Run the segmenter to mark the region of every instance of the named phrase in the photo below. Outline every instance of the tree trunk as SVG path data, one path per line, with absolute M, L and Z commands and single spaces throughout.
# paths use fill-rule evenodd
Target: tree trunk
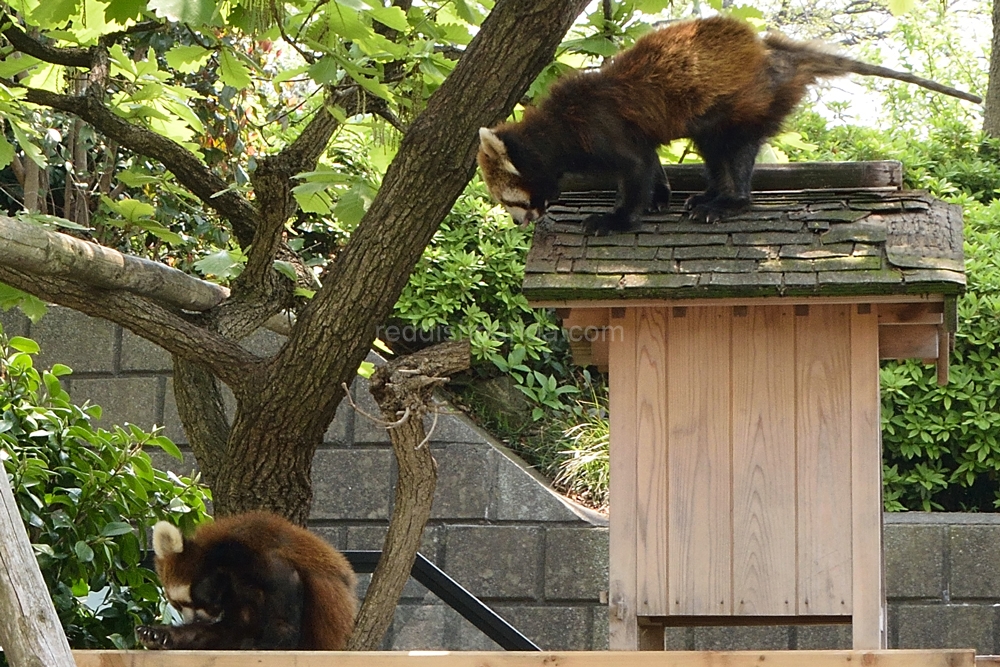
M 992 10 L 992 24 L 993 28 L 988 87 L 984 102 L 984 133 L 990 137 L 1000 138 L 1000 0 L 994 0 Z
M 424 415 L 431 406 L 433 389 L 447 380 L 445 375 L 462 371 L 470 365 L 470 349 L 468 340 L 440 344 L 414 354 L 394 360 L 377 369 L 371 380 L 370 390 L 388 423 L 395 424 L 388 429 L 398 469 L 393 511 L 381 556 L 357 618 L 355 630 L 348 644 L 347 650 L 377 650 L 393 618 L 394 611 L 408 578 L 421 542 L 423 530 L 430 517 L 437 478 L 437 467 L 431 452 L 423 422 Z

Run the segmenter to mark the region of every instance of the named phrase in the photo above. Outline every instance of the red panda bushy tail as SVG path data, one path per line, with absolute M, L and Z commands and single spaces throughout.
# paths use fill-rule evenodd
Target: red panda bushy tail
M 797 66 L 818 77 L 837 76 L 849 73 L 893 79 L 917 85 L 933 91 L 980 104 L 983 98 L 907 72 L 898 71 L 857 60 L 831 52 L 826 45 L 810 42 L 798 42 L 778 33 L 768 33 L 763 39 L 765 45 L 771 49 L 796 55 Z

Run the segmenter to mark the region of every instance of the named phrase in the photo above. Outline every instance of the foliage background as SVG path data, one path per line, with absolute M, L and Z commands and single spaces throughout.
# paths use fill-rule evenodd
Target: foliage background
M 127 424 L 108 431 L 93 425 L 100 416 L 99 406 L 74 406 L 59 379 L 72 371 L 61 364 L 47 370 L 35 369 L 32 356 L 39 351 L 35 341 L 17 336 L 8 341 L 0 329 L 0 459 L 9 478 L 36 557 L 71 646 L 78 648 L 131 648 L 135 646 L 134 626 L 154 622 L 163 612 L 157 577 L 146 560 L 147 534 L 156 520 L 166 519 L 188 531 L 206 518 L 207 491 L 195 481 L 153 468 L 147 449 L 156 448 L 180 458 L 180 452 L 168 439 Z

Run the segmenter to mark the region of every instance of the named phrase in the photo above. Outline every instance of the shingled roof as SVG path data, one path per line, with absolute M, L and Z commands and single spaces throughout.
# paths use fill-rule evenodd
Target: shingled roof
M 700 190 L 697 166 L 667 169 L 675 192 L 668 210 L 644 215 L 640 231 L 599 237 L 583 235 L 581 221 L 592 213 L 611 211 L 616 193 L 607 189 L 568 190 L 537 225 L 528 257 L 523 292 L 532 303 L 550 303 L 602 299 L 658 299 L 909 294 L 958 294 L 965 286 L 961 209 L 922 192 L 901 190 L 901 167 L 895 162 L 761 166 L 755 174 L 753 208 L 717 223 L 697 223 L 685 218 L 682 208 L 687 192 Z

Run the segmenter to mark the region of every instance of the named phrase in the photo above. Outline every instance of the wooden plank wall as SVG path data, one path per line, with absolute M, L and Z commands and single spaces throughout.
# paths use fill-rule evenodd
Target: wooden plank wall
M 878 445 L 878 323 L 872 307 L 847 304 L 626 308 L 624 340 L 611 342 L 612 577 L 611 597 L 633 586 L 632 608 L 641 616 L 851 616 L 855 600 L 864 601 L 868 633 L 855 648 L 884 648 L 884 618 L 879 621 L 878 600 L 884 599 L 881 571 L 880 451 Z M 619 633 L 612 617 L 611 648 L 634 648 L 634 635 Z M 865 563 L 867 575 L 855 577 L 852 561 Z
M 750 307 L 746 313 L 733 313 L 732 357 L 744 361 L 733 365 L 733 407 L 732 423 L 733 469 L 745 473 L 733 476 L 733 579 L 734 613 L 738 615 L 794 615 L 796 608 L 796 553 L 785 545 L 795 545 L 796 524 L 795 387 L 794 366 L 795 332 L 792 306 L 770 308 Z
M 850 329 L 850 306 L 846 305 L 796 306 L 795 326 L 797 487 L 798 491 L 798 613 L 814 615 L 850 614 L 852 577 L 851 560 L 851 472 Z
M 975 658 L 973 650 L 908 650 L 870 652 L 838 651 L 686 652 L 625 652 L 603 651 L 573 652 L 455 652 L 443 651 L 351 652 L 123 651 L 74 651 L 77 667 L 327 667 L 458 667 L 601 667 L 609 665 L 628 667 L 849 667 L 857 665 L 868 667 L 974 667 Z
M 623 335 L 612 340 L 609 349 L 609 365 L 616 369 L 609 377 L 609 411 L 612 415 L 609 426 L 611 447 L 610 466 L 610 502 L 627 510 L 619 513 L 617 519 L 610 522 L 609 533 L 609 649 L 636 650 L 638 643 L 636 576 L 636 560 L 637 528 L 635 508 L 637 504 L 636 481 L 637 468 L 636 407 L 636 309 L 616 309 L 611 315 L 611 326 L 622 326 Z
M 726 308 L 675 308 L 670 309 L 667 355 L 671 382 L 668 394 L 668 430 L 658 445 L 667 449 L 669 499 L 667 533 L 669 537 L 669 613 L 673 615 L 729 615 L 732 611 L 731 564 L 732 558 L 729 414 L 730 410 L 730 318 Z

